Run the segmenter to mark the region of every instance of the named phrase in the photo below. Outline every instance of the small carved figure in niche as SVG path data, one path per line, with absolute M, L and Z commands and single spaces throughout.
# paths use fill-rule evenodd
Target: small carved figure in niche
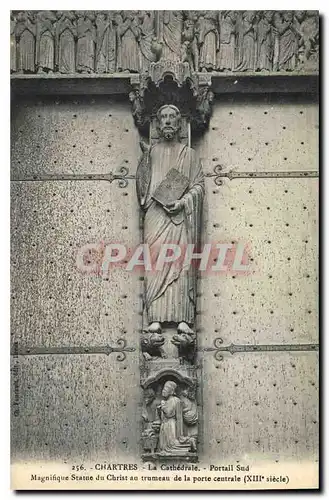
M 196 336 L 191 330 L 191 333 L 187 333 L 180 331 L 174 335 L 171 341 L 178 349 L 178 356 L 181 364 L 184 364 L 185 362 L 193 364 L 195 358 L 196 340 Z
M 96 72 L 100 73 L 115 72 L 116 54 L 116 34 L 113 22 L 113 12 L 101 11 L 97 13 L 96 20 Z
M 38 72 L 54 72 L 55 54 L 55 26 L 56 16 L 54 12 L 50 11 L 42 11 L 37 13 L 37 27 L 36 31 L 37 49 L 37 64 Z
M 141 65 L 140 61 L 139 44 L 141 37 L 140 21 L 136 11 L 121 11 L 121 13 L 116 15 L 117 35 L 117 69 L 121 72 L 139 72 Z
M 163 42 L 162 59 L 180 62 L 181 52 L 182 39 L 183 25 L 183 18 L 182 11 L 173 11 L 167 10 L 163 12 Z
M 26 73 L 35 73 L 35 45 L 36 27 L 34 21 L 34 16 L 32 12 L 25 11 L 17 13 L 16 34 L 16 38 L 18 41 L 18 71 Z
M 198 44 L 197 17 L 194 11 L 188 11 L 186 14 L 186 18 L 183 25 L 183 31 L 182 58 L 182 62 L 188 62 L 192 70 L 198 71 L 199 67 L 199 51 Z
M 217 11 L 199 11 L 198 26 L 198 38 L 200 50 L 199 63 L 200 70 L 204 72 L 208 71 L 212 71 L 216 69 L 219 49 L 219 38 L 217 16 Z
M 255 60 L 256 36 L 254 23 L 255 21 L 255 12 L 251 11 L 245 11 L 242 15 L 242 22 L 240 27 L 239 38 L 239 50 L 240 58 L 239 62 L 236 67 L 236 71 L 254 71 L 255 67 Z
M 161 326 L 159 323 L 157 330 L 152 332 L 144 332 L 141 337 L 141 347 L 143 355 L 145 360 L 149 360 L 159 358 L 165 358 L 166 356 L 163 347 L 165 341 L 164 337 L 161 333 Z M 154 329 L 157 328 L 155 324 Z
M 95 19 L 95 14 L 90 11 L 78 11 L 77 30 L 77 41 L 76 64 L 76 71 L 83 73 L 90 73 L 94 72 L 95 62 L 96 29 L 94 25 Z
M 17 68 L 17 57 L 16 36 L 16 18 L 15 14 L 11 11 L 10 18 L 10 67 L 11 73 L 16 72 Z
M 177 383 L 168 380 L 164 385 L 162 391 L 162 399 L 158 409 L 161 424 L 160 426 L 158 446 L 159 454 L 168 455 L 184 455 L 188 453 L 194 445 L 189 436 L 184 436 L 183 415 L 183 405 L 179 397 L 176 396 Z
M 197 451 L 198 425 L 198 415 L 197 404 L 195 398 L 195 390 L 191 388 L 186 388 L 181 392 L 180 397 L 182 403 L 183 413 L 184 431 L 184 435 L 190 437 L 191 451 Z
M 149 68 L 151 62 L 155 62 L 161 57 L 162 46 L 157 44 L 155 36 L 154 16 L 154 12 L 148 11 L 140 11 L 139 15 L 140 27 L 140 34 L 139 45 L 141 53 L 141 71 L 147 72 Z
M 198 249 L 201 232 L 201 216 L 204 191 L 204 180 L 201 163 L 197 161 L 195 150 L 180 142 L 179 137 L 181 126 L 181 115 L 179 109 L 172 105 L 164 105 L 157 111 L 157 118 L 159 141 L 150 147 L 145 148 L 136 173 L 137 193 L 140 205 L 144 213 L 144 243 L 149 245 L 151 254 L 157 262 L 160 249 L 163 244 L 174 242 L 184 247 L 188 244 L 193 244 Z M 153 323 L 171 322 L 176 324 L 179 332 L 186 329 L 188 334 L 194 322 L 196 298 L 197 271 L 195 266 L 189 266 L 186 270 L 174 262 L 164 264 L 163 269 L 150 273 L 145 278 L 145 307 L 149 324 L 149 330 L 153 328 Z M 152 196 L 160 183 L 165 179 L 174 166 L 181 178 L 183 190 L 180 198 L 167 205 L 155 201 Z M 187 187 L 183 184 L 187 180 Z M 176 193 L 177 189 L 171 188 Z
M 278 45 L 277 70 L 293 71 L 296 67 L 298 54 L 298 40 L 299 36 L 293 21 L 293 11 L 282 11 L 280 14 L 278 11 L 274 17 L 274 26 L 278 36 Z
M 134 90 L 129 93 L 129 99 L 132 104 L 132 113 L 136 126 L 141 127 L 145 126 L 146 120 L 146 116 L 145 111 L 144 102 L 140 95 L 140 93 L 138 90 Z
M 235 52 L 236 22 L 235 13 L 231 11 L 223 11 L 219 13 L 220 35 L 220 41 L 218 61 L 217 65 L 219 71 L 230 71 L 234 70 Z
M 199 130 L 205 130 L 208 126 L 212 111 L 212 104 L 215 96 L 212 90 L 209 89 L 209 86 L 200 90 L 198 95 L 196 105 L 196 111 L 194 119 Z
M 272 25 L 273 15 L 273 11 L 262 11 L 258 20 L 257 27 L 257 46 L 256 71 L 271 71 L 273 67 L 274 41 L 274 37 Z
M 318 12 L 314 11 L 296 11 L 295 15 L 298 34 L 299 32 L 299 67 L 304 67 L 304 69 L 318 69 L 319 49 L 319 19 Z
M 77 33 L 76 28 L 75 15 L 69 11 L 58 11 L 56 15 L 58 20 L 56 30 L 57 49 L 56 54 L 56 66 L 59 72 L 70 74 L 75 73 L 75 40 Z

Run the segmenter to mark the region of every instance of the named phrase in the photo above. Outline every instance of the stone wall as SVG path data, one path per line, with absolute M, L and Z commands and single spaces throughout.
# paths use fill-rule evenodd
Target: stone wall
M 139 223 L 133 182 L 121 188 L 117 181 L 64 181 L 16 181 L 12 186 L 12 343 L 15 352 L 15 341 L 26 355 L 18 358 L 20 406 L 19 416 L 12 415 L 13 459 L 20 460 L 92 458 L 105 459 L 110 454 L 115 462 L 139 455 L 136 423 L 140 397 L 139 391 L 138 340 L 141 318 L 140 314 L 139 275 L 117 268 L 104 277 L 82 273 L 77 266 L 77 254 L 83 245 L 122 242 L 134 247 L 139 241 Z M 123 165 L 135 171 L 138 149 L 138 134 L 134 126 L 128 102 L 120 102 L 105 98 L 57 101 L 54 97 L 43 100 L 17 100 L 12 108 L 12 176 L 18 178 L 43 174 L 96 173 L 115 172 Z M 44 355 L 32 355 L 33 349 L 41 351 Z M 111 354 L 109 348 L 119 349 Z
M 203 387 L 204 415 L 203 454 L 210 460 L 241 461 L 253 458 L 283 461 L 296 457 L 300 460 L 318 460 L 318 355 L 316 351 L 318 339 L 318 179 L 307 177 L 318 170 L 318 105 L 304 98 L 236 97 L 215 103 L 209 131 L 199 142 L 198 147 L 206 172 L 220 164 L 222 174 L 231 170 L 244 174 L 246 178 L 221 177 L 217 186 L 212 177 L 206 181 L 205 242 L 245 243 L 253 271 L 247 275 L 232 271 L 202 275 L 199 311 L 200 347 L 212 350 L 203 353 Z M 307 345 L 308 351 L 292 351 L 290 346 Z M 270 351 L 279 345 L 280 352 Z M 264 172 L 274 176 L 265 179 Z
M 135 175 L 138 152 L 138 136 L 127 100 L 118 101 L 108 97 L 60 98 L 16 99 L 12 110 L 12 198 L 12 350 L 17 344 L 25 355 L 19 356 L 20 414 L 12 413 L 13 459 L 18 460 L 72 460 L 76 457 L 87 460 L 137 461 L 140 453 L 138 427 L 140 407 L 139 370 L 139 337 L 141 304 L 139 275 L 115 269 L 107 279 L 81 274 L 76 265 L 77 250 L 84 244 L 104 241 L 138 243 L 139 226 L 134 179 L 121 188 L 117 179 L 112 182 L 89 180 L 34 181 L 32 176 L 119 172 L 121 166 L 128 166 L 130 175 Z M 264 457 L 281 461 L 295 456 L 317 461 L 318 431 L 318 371 L 317 334 L 317 209 L 318 180 L 312 176 L 318 169 L 318 106 L 307 97 L 229 96 L 224 100 L 216 98 L 209 131 L 193 144 L 202 158 L 206 179 L 206 203 L 204 215 L 204 240 L 218 242 L 247 242 L 255 273 L 245 276 L 228 273 L 202 275 L 198 312 L 198 358 L 203 366 L 202 394 L 203 410 L 200 434 L 200 462 Z M 252 347 L 264 346 L 262 352 L 233 352 L 246 344 Z M 214 169 L 222 175 L 233 170 L 246 178 L 215 177 Z M 106 352 L 106 346 L 120 349 L 119 338 L 127 342 L 121 352 Z M 279 352 L 268 351 L 270 345 L 282 346 Z M 307 351 L 293 351 L 302 344 L 309 346 Z M 264 178 L 264 171 L 275 177 Z

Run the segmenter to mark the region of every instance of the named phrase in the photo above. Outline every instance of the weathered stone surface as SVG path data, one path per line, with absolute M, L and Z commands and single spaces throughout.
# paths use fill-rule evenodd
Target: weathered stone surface
M 140 410 L 138 404 L 140 398 L 138 389 L 139 379 L 137 352 L 122 362 L 117 361 L 115 353 L 109 356 L 93 355 L 20 356 L 18 361 L 13 361 L 12 366 L 18 365 L 18 376 L 12 378 L 19 381 L 18 391 L 20 399 L 19 416 L 14 416 L 15 406 L 12 407 L 12 448 L 14 461 L 66 461 L 70 464 L 76 460 L 100 462 L 106 460 L 115 463 L 125 463 L 129 456 L 132 463 L 136 462 L 138 455 L 137 433 L 135 429 L 136 417 Z
M 208 181 L 206 195 L 208 202 L 205 212 L 206 221 L 204 239 L 211 242 L 234 243 L 236 249 L 238 242 L 246 245 L 252 272 L 247 275 L 239 271 L 204 273 L 201 280 L 200 311 L 201 315 L 199 340 L 202 346 L 211 345 L 214 337 L 222 337 L 224 344 L 237 343 L 265 344 L 272 343 L 317 343 L 318 305 L 317 291 L 318 287 L 317 241 L 318 227 L 317 219 L 318 209 L 315 202 L 318 190 L 318 181 L 314 179 L 291 180 L 275 179 L 268 180 L 258 179 L 253 181 L 236 180 L 215 189 Z
M 139 138 L 130 111 L 129 102 L 119 102 L 107 97 L 65 98 L 61 99 L 51 97 L 46 99 L 18 100 L 12 105 L 12 150 L 11 163 L 12 177 L 20 177 L 51 173 L 52 174 L 85 174 L 117 172 L 123 165 L 133 172 L 136 168 L 136 158 L 139 153 Z
M 295 459 L 314 461 L 318 459 L 318 353 L 293 354 L 289 353 L 266 353 L 226 355 L 222 362 L 216 362 L 210 353 L 206 353 L 204 360 L 204 384 L 203 388 L 204 414 L 211 417 L 203 420 L 204 444 L 204 453 L 207 457 L 208 463 L 232 463 L 262 460 L 284 463 Z M 221 418 L 222 415 L 230 415 L 230 418 Z
M 316 103 L 308 102 L 302 98 L 295 100 L 282 97 L 254 97 L 253 101 L 250 97 L 222 99 L 218 96 L 214 101 L 210 127 L 206 134 L 198 142 L 199 153 L 204 165 L 205 172 L 211 171 L 216 165 L 220 164 L 223 171 L 251 172 L 266 171 L 270 172 L 309 171 L 318 171 L 319 111 Z M 255 182 L 257 196 L 261 195 Z M 225 184 L 230 185 L 229 180 L 224 180 Z
M 78 256 L 86 244 L 96 244 L 95 252 L 91 256 L 91 262 L 99 262 L 103 255 L 102 250 L 106 244 L 119 242 L 133 248 L 138 244 L 138 217 L 132 202 L 134 194 L 131 186 L 122 190 L 114 184 L 91 182 L 36 182 L 22 183 L 13 183 L 12 192 L 13 207 L 12 216 L 12 291 L 13 301 L 12 330 L 14 339 L 27 346 L 91 346 L 112 344 L 122 336 L 137 344 L 140 305 L 138 273 L 132 273 L 118 267 L 101 276 L 84 272 L 78 262 Z M 87 249 L 81 255 L 88 256 Z

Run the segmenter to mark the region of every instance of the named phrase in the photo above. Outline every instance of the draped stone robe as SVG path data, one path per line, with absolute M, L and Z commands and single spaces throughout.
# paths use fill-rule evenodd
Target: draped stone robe
M 158 446 L 160 453 L 178 454 L 183 453 L 189 450 L 189 437 L 184 436 L 183 431 L 183 423 L 182 404 L 179 398 L 173 395 L 166 400 L 162 400 L 160 407 L 161 421 L 159 436 L 159 442 Z
M 154 271 L 146 273 L 145 282 L 145 305 L 149 323 L 154 321 L 178 323 L 184 321 L 191 324 L 195 321 L 196 283 L 197 276 L 195 266 L 188 266 L 182 267 L 182 260 L 169 263 L 165 263 L 161 271 L 154 270 L 157 257 L 162 244 L 173 243 L 180 245 L 184 257 L 187 244 L 198 245 L 200 240 L 202 203 L 204 194 L 204 179 L 201 164 L 197 162 L 195 151 L 182 143 L 169 141 L 156 144 L 151 150 L 143 155 L 137 170 L 137 192 L 141 207 L 145 210 L 144 225 L 144 243 L 149 245 Z M 184 207 L 180 213 L 174 216 L 167 213 L 162 206 L 152 199 L 152 194 L 171 168 L 175 168 L 189 179 L 189 185 L 183 197 Z
M 216 17 L 216 13 L 212 11 L 206 11 L 204 15 L 200 17 L 198 24 L 199 30 L 200 58 L 200 68 L 206 68 L 209 70 L 213 70 L 216 68 L 217 58 L 217 54 L 219 50 L 219 37 L 217 28 Z
M 169 60 L 179 62 L 180 60 L 182 40 L 183 22 L 183 17 L 181 11 L 170 11 L 166 10 L 168 11 L 163 11 L 163 41 L 162 56 L 161 56 L 163 60 Z

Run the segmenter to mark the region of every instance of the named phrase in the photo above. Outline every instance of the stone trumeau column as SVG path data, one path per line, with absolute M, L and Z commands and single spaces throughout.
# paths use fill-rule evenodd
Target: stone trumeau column
M 142 458 L 147 461 L 166 460 L 179 460 L 196 461 L 198 456 L 199 426 L 202 410 L 200 385 L 201 371 L 197 353 L 198 327 L 196 319 L 198 288 L 198 270 L 187 263 L 167 262 L 170 251 L 185 251 L 187 244 L 191 252 L 198 252 L 202 237 L 202 217 L 204 193 L 204 179 L 203 168 L 191 144 L 191 133 L 202 133 L 208 125 L 213 97 L 210 74 L 195 74 L 190 62 L 181 56 L 183 18 L 180 12 L 161 13 L 156 14 L 156 30 L 159 44 L 162 48 L 160 60 L 150 64 L 148 72 L 131 79 L 133 89 L 130 94 L 135 122 L 141 133 L 141 153 L 136 174 L 136 186 L 141 215 L 141 242 L 146 245 L 153 260 L 165 263 L 152 272 L 144 272 L 143 328 L 141 334 L 141 383 L 144 396 L 141 431 Z

